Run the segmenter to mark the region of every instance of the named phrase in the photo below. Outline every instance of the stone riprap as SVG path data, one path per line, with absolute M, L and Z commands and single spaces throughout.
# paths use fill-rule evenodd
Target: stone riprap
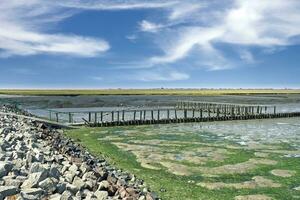
M 61 200 L 86 199 L 90 200 L 103 199 L 151 200 L 158 199 L 155 193 L 149 191 L 144 185 L 142 180 L 136 179 L 134 175 L 116 169 L 107 163 L 104 158 L 95 157 L 75 142 L 63 136 L 63 130 L 59 129 L 53 129 L 44 124 L 33 121 L 29 119 L 21 119 L 15 116 L 7 115 L 0 115 L 0 200 L 5 199 L 20 199 L 29 200 L 38 199 Z M 21 112 L 12 107 L 4 106 L 0 108 L 0 112 Z

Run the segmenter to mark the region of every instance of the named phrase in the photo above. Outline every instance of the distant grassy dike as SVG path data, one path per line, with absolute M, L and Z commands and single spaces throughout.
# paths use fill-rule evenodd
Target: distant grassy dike
M 0 94 L 17 95 L 34 95 L 57 96 L 80 95 L 193 95 L 197 96 L 212 95 L 245 95 L 266 94 L 300 94 L 300 89 L 110 89 L 88 90 L 46 90 L 30 89 L 18 90 L 16 89 L 12 90 L 0 89 Z

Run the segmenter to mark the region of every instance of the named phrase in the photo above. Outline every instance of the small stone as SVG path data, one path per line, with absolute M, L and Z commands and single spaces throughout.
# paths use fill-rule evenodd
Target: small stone
M 0 161 L 0 178 L 2 178 L 2 177 L 7 175 L 13 167 L 13 166 L 10 162 Z
M 73 196 L 71 192 L 67 190 L 63 192 L 61 196 L 61 199 L 59 200 L 73 200 L 72 196 Z
M 113 184 L 116 184 L 117 182 L 117 178 L 113 177 L 115 176 L 109 175 L 108 174 L 107 181 Z
M 110 185 L 108 181 L 101 181 L 99 184 L 98 190 L 107 190 L 109 186 Z
M 39 187 L 48 192 L 49 193 L 53 193 L 56 189 L 56 183 L 59 181 L 54 178 L 47 178 L 39 183 Z
M 18 193 L 18 191 L 17 187 L 13 186 L 0 186 L 0 196 L 4 198 L 10 196 L 14 195 Z
M 46 170 L 45 167 L 41 164 L 37 162 L 36 162 L 32 163 L 32 164 L 29 171 L 31 173 L 42 172 Z
M 95 179 L 95 177 L 94 172 L 90 171 L 91 172 L 85 172 L 87 173 L 83 174 L 82 179 L 85 181 L 89 179 Z
M 7 186 L 14 186 L 18 188 L 19 188 L 22 183 L 23 182 L 17 179 L 13 179 L 11 178 L 9 179 L 5 179 L 4 184 Z
M 80 167 L 80 171 L 84 174 L 88 171 L 90 170 L 90 168 L 86 163 L 82 163 Z
M 56 194 L 51 195 L 48 199 L 49 200 L 61 200 L 61 197 L 62 195 L 56 193 Z
M 43 195 L 44 191 L 40 188 L 25 188 L 27 189 L 23 189 L 21 192 L 21 196 L 25 199 L 30 199 L 34 198 L 37 199 L 41 199 L 39 198 Z
M 58 183 L 56 186 L 56 191 L 60 194 L 62 194 L 66 189 L 66 183 Z
M 83 189 L 84 185 L 85 187 L 85 182 L 80 178 L 76 176 L 74 179 L 72 184 L 75 186 L 77 186 L 75 187 L 79 190 Z
M 71 193 L 72 191 L 72 194 L 76 194 L 78 191 L 78 189 L 75 185 L 67 183 L 69 184 L 66 185 L 67 191 L 68 189 Z
M 67 171 L 64 175 L 64 176 L 69 183 L 72 183 L 74 178 L 76 174 L 72 171 Z
M 69 167 L 69 171 L 75 172 L 76 173 L 78 169 L 77 165 L 73 164 L 73 165 Z
M 54 178 L 59 179 L 60 175 L 60 173 L 58 169 L 56 168 L 58 167 L 52 166 L 51 167 L 49 172 L 49 176 L 53 177 Z
M 108 192 L 106 191 L 99 191 L 99 190 L 94 193 L 94 194 L 97 198 L 97 200 L 106 200 L 108 196 Z

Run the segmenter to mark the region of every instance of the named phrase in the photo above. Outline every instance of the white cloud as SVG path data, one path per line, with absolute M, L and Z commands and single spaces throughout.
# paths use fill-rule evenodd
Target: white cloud
M 68 0 L 70 1 L 58 1 L 59 4 L 65 7 L 77 8 L 79 9 L 100 10 L 124 10 L 143 9 L 166 8 L 177 4 L 180 1 L 164 0 L 112 0 L 72 0 L 74 1 Z
M 168 17 L 170 21 L 171 20 L 181 20 L 185 18 L 188 18 L 193 17 L 194 14 L 199 12 L 200 9 L 205 7 L 205 4 L 201 2 L 196 3 L 194 2 L 185 1 L 173 7 L 172 6 L 172 10 Z
M 104 40 L 97 38 L 85 37 L 73 35 L 59 34 L 50 34 L 44 33 L 46 22 L 48 26 L 50 22 L 57 22 L 71 15 L 70 11 L 65 13 L 63 9 L 48 1 L 47 2 L 40 0 L 4 0 L 0 5 L 0 23 L 2 28 L 0 30 L 0 53 L 2 57 L 5 57 L 15 55 L 23 55 L 21 56 L 40 54 L 63 54 L 77 56 L 90 57 L 98 55 L 106 51 L 110 48 L 109 44 Z
M 135 79 L 142 81 L 148 82 L 155 81 L 179 81 L 189 79 L 190 76 L 188 74 L 176 71 L 163 72 L 159 71 L 152 71 L 146 70 L 148 71 L 142 71 L 137 74 Z
M 58 22 L 82 10 L 117 10 L 132 9 L 155 8 L 165 8 L 174 5 L 175 1 L 164 1 L 160 0 L 156 1 L 128 0 L 69 0 L 63 1 L 55 0 L 51 1 L 41 0 L 2 0 L 0 4 L 0 24 L 2 28 L 0 30 L 0 57 L 6 57 L 16 55 L 23 55 L 21 56 L 40 54 L 61 54 L 74 56 L 91 57 L 103 54 L 105 52 L 110 49 L 109 43 L 103 39 L 56 33 L 49 34 L 47 31 L 52 28 L 53 23 Z
M 156 33 L 157 32 L 162 28 L 164 27 L 164 26 L 160 24 L 156 24 L 152 22 L 146 21 L 148 20 L 144 20 L 139 23 L 140 29 L 141 31 L 148 32 Z
M 98 81 L 102 81 L 103 79 L 103 77 L 99 76 L 95 76 L 91 77 L 92 79 Z
M 167 64 L 174 63 L 187 58 L 192 54 L 199 53 L 199 63 L 208 66 L 213 70 L 227 68 L 231 64 L 230 58 L 226 58 L 216 44 L 221 44 L 236 45 L 245 47 L 278 48 L 299 43 L 299 41 L 293 39 L 300 36 L 300 1 L 296 0 L 289 0 L 285 1 L 279 0 L 264 0 L 266 1 L 256 0 L 247 1 L 241 0 L 236 0 L 226 9 L 217 6 L 213 2 L 214 8 L 209 7 L 209 3 L 207 0 L 204 9 L 201 3 L 193 9 L 187 0 L 187 7 L 182 6 L 179 10 L 171 12 L 169 16 L 169 20 L 179 20 L 184 17 L 186 24 L 179 27 L 174 27 L 172 32 L 165 32 L 159 41 L 167 40 L 169 42 L 164 42 L 160 44 L 165 55 L 153 56 L 149 61 L 153 66 L 161 64 Z M 254 56 L 248 51 L 244 51 L 239 54 L 240 59 L 249 63 L 255 60 Z M 215 15 L 208 15 L 213 8 Z M 207 22 L 199 20 L 202 16 Z M 189 16 L 188 21 L 186 21 L 186 16 Z M 211 16 L 207 19 L 205 16 Z

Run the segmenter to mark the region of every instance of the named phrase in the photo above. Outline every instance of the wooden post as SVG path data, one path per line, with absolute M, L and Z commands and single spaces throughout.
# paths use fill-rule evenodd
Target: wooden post
M 56 117 L 56 122 L 59 122 L 58 113 L 58 112 L 55 113 Z
M 72 123 L 72 115 L 70 111 L 69 114 L 69 123 Z
M 276 106 L 274 106 L 274 114 L 276 114 Z
M 136 111 L 134 111 L 134 116 L 133 118 L 135 121 L 136 117 Z
M 167 119 L 171 118 L 170 117 L 170 112 L 168 108 L 167 113 Z
M 151 110 L 151 120 L 155 119 L 154 118 L 154 112 L 155 111 Z
M 119 123 L 120 119 L 120 111 L 117 111 L 117 120 Z
M 122 110 L 122 121 L 125 121 L 125 112 L 126 111 Z
M 193 108 L 192 113 L 192 118 L 196 117 L 195 116 L 195 110 Z
M 49 117 L 50 121 L 52 117 L 51 114 L 52 116 L 52 111 L 49 110 Z
M 103 111 L 101 111 L 100 114 L 100 121 L 103 122 Z
M 143 111 L 140 111 L 140 120 L 142 120 L 142 115 Z
M 97 116 L 97 112 L 93 113 L 96 115 L 94 117 L 95 125 L 98 121 Z
M 175 109 L 174 111 L 175 119 L 177 119 L 177 110 Z
M 91 122 L 91 112 L 89 112 L 88 115 L 88 121 Z
M 187 117 L 187 111 L 188 110 L 184 109 L 184 116 L 185 120 Z
M 144 110 L 144 112 L 143 119 L 146 120 L 146 110 Z
M 160 120 L 160 110 L 158 110 L 157 115 L 157 119 Z
M 112 111 L 111 114 L 111 120 L 113 123 L 114 119 L 114 111 Z
M 221 117 L 220 116 L 220 110 L 218 106 L 217 111 L 217 118 Z
M 203 116 L 203 111 L 201 107 L 200 112 L 200 117 L 202 120 Z

